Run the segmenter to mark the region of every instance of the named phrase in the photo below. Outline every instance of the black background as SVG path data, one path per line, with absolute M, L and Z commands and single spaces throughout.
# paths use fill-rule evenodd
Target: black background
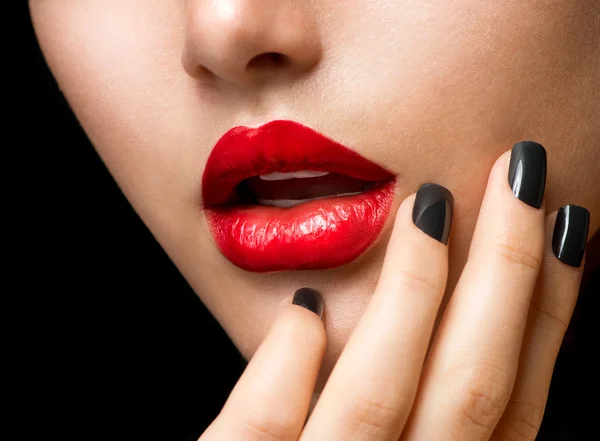
M 32 32 L 27 8 L 19 18 L 23 24 L 26 65 L 18 91 L 17 124 L 13 129 L 19 140 L 20 165 L 15 167 L 18 208 L 17 225 L 8 233 L 17 244 L 13 258 L 24 271 L 18 275 L 19 299 L 25 306 L 25 313 L 8 337 L 17 349 L 21 380 L 12 383 L 20 392 L 19 402 L 30 411 L 22 432 L 65 437 L 141 440 L 157 439 L 175 441 L 195 441 L 218 412 L 246 364 L 229 339 L 195 295 L 129 205 L 86 138 L 47 69 Z M 598 329 L 592 322 L 597 310 L 596 271 L 579 299 L 577 310 L 557 364 L 541 438 L 546 441 L 588 440 L 596 430 L 597 395 L 590 390 L 597 383 L 594 357 L 598 350 Z
M 216 416 L 245 366 L 245 362 L 222 329 L 193 292 L 127 202 L 79 126 L 47 68 L 31 29 L 28 10 L 23 10 L 22 20 L 26 30 L 26 54 L 32 64 L 22 89 L 29 101 L 21 118 L 24 127 L 18 131 L 21 165 L 13 188 L 24 184 L 19 204 L 26 214 L 27 229 L 23 234 L 26 247 L 18 238 L 17 242 L 26 270 L 19 283 L 29 325 L 21 328 L 27 335 L 18 351 L 26 358 L 24 387 L 33 395 L 20 398 L 40 411 L 28 421 L 27 431 L 37 424 L 44 438 L 50 434 L 109 439 L 194 441 Z M 20 340 L 25 335 L 15 332 L 15 338 Z

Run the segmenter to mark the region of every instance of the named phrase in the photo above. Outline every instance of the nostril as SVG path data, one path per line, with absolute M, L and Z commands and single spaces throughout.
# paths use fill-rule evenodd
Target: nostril
M 198 73 L 203 76 L 208 78 L 212 78 L 216 77 L 215 73 L 206 67 L 202 65 L 201 65 L 197 67 L 197 69 Z
M 274 52 L 268 52 L 256 56 L 251 59 L 247 65 L 247 69 L 258 68 L 266 68 L 281 67 L 287 65 L 290 61 L 288 57 L 280 53 Z

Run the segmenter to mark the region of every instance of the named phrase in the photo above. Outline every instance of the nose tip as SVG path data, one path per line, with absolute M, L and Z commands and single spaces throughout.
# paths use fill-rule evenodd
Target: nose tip
M 269 0 L 190 0 L 187 7 L 185 44 L 182 57 L 182 63 L 187 73 L 194 78 L 205 77 L 215 77 L 243 86 L 253 86 L 278 77 L 291 77 L 300 75 L 314 67 L 321 57 L 321 44 L 315 24 L 307 8 L 308 2 L 296 2 Z

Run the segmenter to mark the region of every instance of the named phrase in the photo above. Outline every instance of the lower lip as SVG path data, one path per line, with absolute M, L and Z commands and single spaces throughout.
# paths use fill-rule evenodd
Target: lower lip
M 395 179 L 380 187 L 355 196 L 322 199 L 301 204 L 291 208 L 282 208 L 262 206 L 219 206 L 205 207 L 209 224 L 217 245 L 224 256 L 240 268 L 254 272 L 329 269 L 349 263 L 365 252 L 381 232 L 393 201 Z

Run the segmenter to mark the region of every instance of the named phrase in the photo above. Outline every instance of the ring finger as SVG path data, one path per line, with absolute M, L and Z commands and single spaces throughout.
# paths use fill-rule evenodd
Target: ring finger
M 583 253 L 586 245 L 589 225 L 589 213 L 585 208 L 573 205 L 566 205 L 547 219 L 547 234 L 543 268 L 530 310 L 530 316 L 522 351 L 518 377 L 507 408 L 494 432 L 492 440 L 532 440 L 536 438 L 541 424 L 556 359 L 575 306 L 583 270 Z

